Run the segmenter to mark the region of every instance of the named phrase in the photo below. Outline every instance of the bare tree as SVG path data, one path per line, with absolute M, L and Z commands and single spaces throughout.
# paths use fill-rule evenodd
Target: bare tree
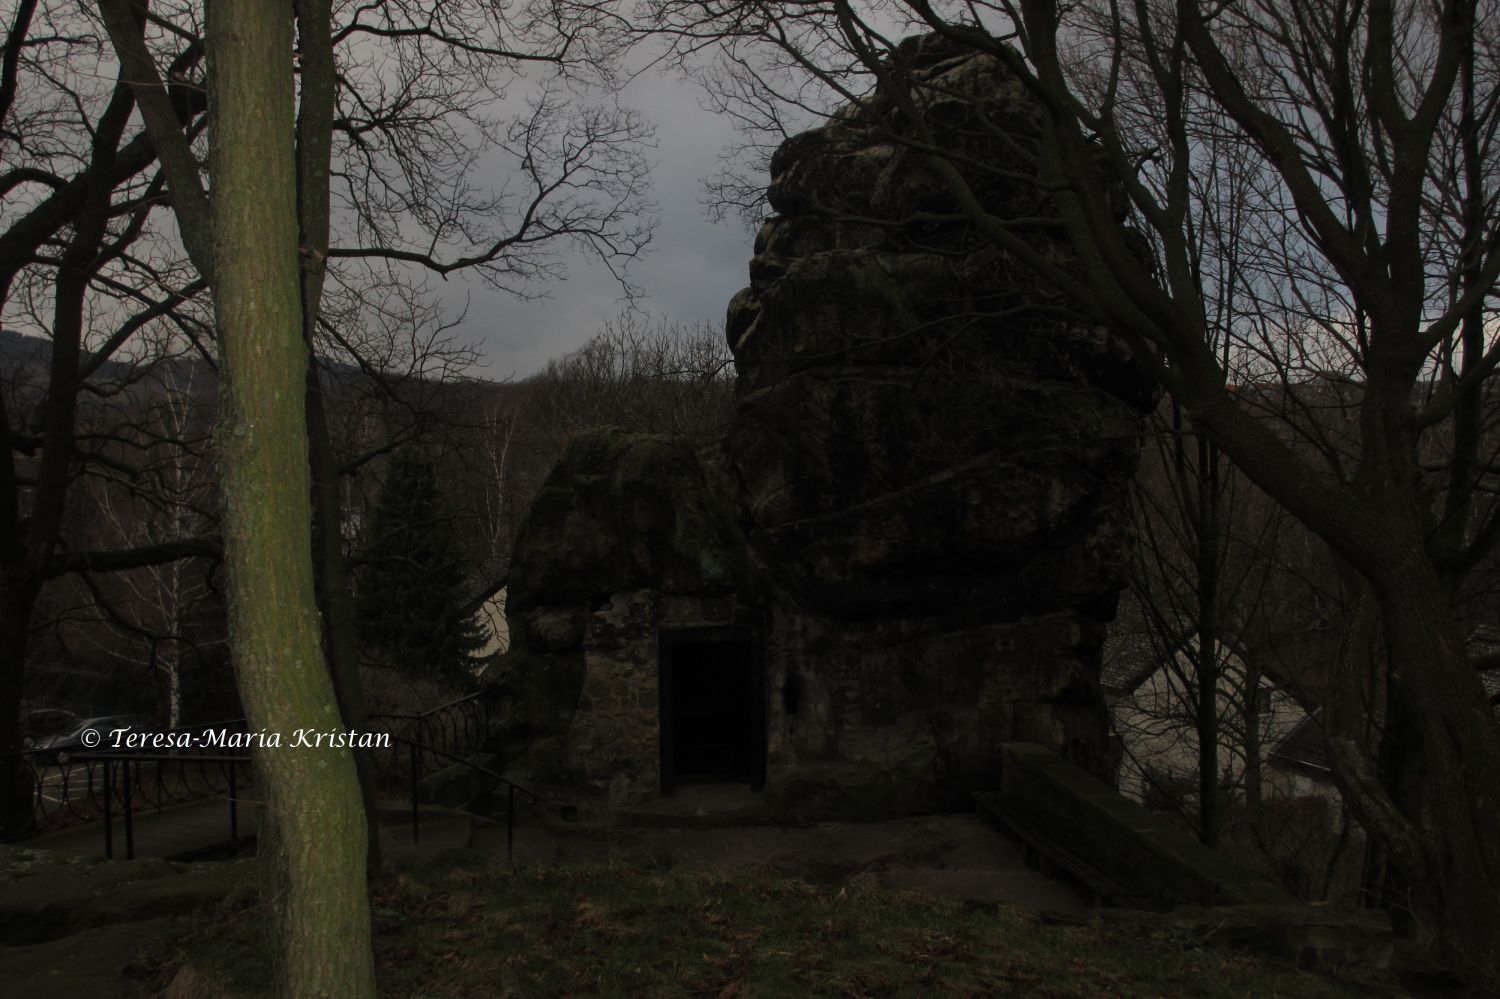
M 227 364 L 219 439 L 227 565 L 231 578 L 230 640 L 247 717 L 255 728 L 278 733 L 334 727 L 341 714 L 320 645 L 313 575 L 307 424 L 303 409 L 308 350 L 303 334 L 293 111 L 292 4 L 216 2 L 210 10 L 212 215 L 191 220 L 193 197 L 174 189 L 177 214 L 190 226 L 211 227 L 213 254 L 211 269 L 216 318 Z M 366 821 L 353 752 L 340 748 L 256 752 L 257 768 L 270 800 L 261 831 L 269 906 L 278 933 L 277 991 L 283 995 L 374 996 L 375 986 L 366 885 Z
M 706 443 L 724 429 L 731 389 L 731 360 L 724 334 L 712 325 L 683 326 L 629 311 L 610 321 L 579 349 L 551 362 L 533 382 L 540 397 L 540 409 L 533 414 L 533 426 L 559 449 L 577 430 L 611 423 L 634 432 L 671 434 L 684 437 L 698 445 Z
M 106 467 L 81 495 L 81 504 L 122 544 L 153 546 L 218 535 L 217 496 L 209 451 L 209 434 L 216 397 L 216 373 L 204 363 L 184 358 L 155 364 L 144 380 L 143 415 L 134 422 L 110 421 L 110 432 L 141 458 Z M 159 674 L 166 693 L 165 723 L 169 729 L 183 724 L 183 674 L 187 652 L 196 644 L 191 626 L 206 608 L 219 609 L 219 596 L 203 566 L 190 559 L 178 559 L 114 574 L 112 593 L 86 575 L 83 579 L 92 596 L 95 614 L 108 628 L 93 635 L 112 634 L 112 649 L 122 658 Z
M 369 289 L 410 287 L 411 269 L 442 275 L 459 270 L 474 270 L 495 287 L 520 295 L 538 294 L 537 282 L 561 276 L 559 246 L 570 242 L 594 255 L 624 280 L 622 267 L 642 250 L 651 233 L 642 147 L 650 132 L 639 116 L 614 104 L 598 85 L 609 83 L 608 59 L 591 5 L 526 4 L 508 7 L 463 0 L 432 4 L 385 0 L 332 13 L 327 3 L 301 5 L 303 107 L 298 116 L 299 204 L 305 260 L 304 319 L 309 344 L 323 331 L 339 336 L 320 310 L 325 281 L 358 299 Z M 346 712 L 359 717 L 352 614 L 340 549 L 339 475 L 326 428 L 323 379 L 310 368 L 308 410 L 317 497 L 320 594 L 332 664 Z M 138 73 L 142 101 L 161 90 L 150 38 L 132 30 L 117 13 L 110 28 L 117 49 Z M 500 114 L 506 87 L 528 63 L 555 71 L 515 115 Z M 497 165 L 506 178 L 496 190 L 477 187 L 470 174 L 481 161 Z M 595 84 L 592 103 L 566 97 L 588 84 Z M 153 129 L 158 136 L 176 129 L 160 114 Z M 196 24 L 179 24 L 182 37 L 195 37 Z
M 213 541 L 199 538 L 101 553 L 63 545 L 69 493 L 81 465 L 108 463 L 109 456 L 76 434 L 80 394 L 109 381 L 108 361 L 141 333 L 167 323 L 196 333 L 193 299 L 204 286 L 167 247 L 150 219 L 163 183 L 151 170 L 155 154 L 148 137 L 130 127 L 135 105 L 127 80 L 110 64 L 98 35 L 79 28 L 72 11 L 28 0 L 17 5 L 7 29 L 0 71 L 0 137 L 6 164 L 0 183 L 0 314 L 7 324 L 48 334 L 43 392 L 36 396 L 0 394 L 0 435 L 8 444 L 0 468 L 0 754 L 19 749 L 18 717 L 32 610 L 47 581 L 76 570 L 118 570 L 215 550 Z M 25 826 L 30 810 L 29 795 L 11 757 L 0 757 L 0 826 L 9 831 Z M 203 94 L 175 84 L 167 95 L 168 109 L 192 132 L 202 127 Z M 199 63 L 201 46 L 180 52 L 170 70 L 179 76 Z M 137 347 L 134 358 L 144 358 L 150 350 Z
M 15 719 L 24 682 L 27 623 L 41 588 L 60 573 L 123 568 L 216 550 L 214 539 L 202 538 L 129 552 L 58 551 L 68 490 L 82 461 L 106 459 L 78 452 L 72 426 L 80 392 L 96 387 L 111 356 L 146 357 L 141 335 L 171 328 L 211 359 L 216 349 L 200 295 L 209 282 L 206 227 L 189 221 L 178 233 L 159 225 L 166 194 L 192 202 L 205 122 L 200 11 L 194 6 L 104 2 L 97 6 L 25 0 L 6 26 L 0 107 L 6 169 L 0 172 L 0 314 L 8 325 L 52 340 L 50 370 L 36 410 L 0 394 L 0 432 L 12 443 L 0 475 L 0 669 L 0 749 L 18 747 Z M 474 266 L 497 285 L 519 294 L 536 294 L 535 279 L 559 275 L 558 242 L 581 242 L 619 273 L 651 235 L 641 146 L 650 133 L 641 118 L 615 106 L 602 89 L 575 108 L 563 96 L 609 80 L 589 5 L 498 6 L 467 0 L 425 4 L 389 0 L 331 11 L 328 4 L 302 3 L 298 16 L 328 24 L 302 52 L 303 91 L 338 95 L 330 112 L 298 119 L 309 293 L 330 259 L 332 280 L 347 287 L 397 284 L 409 266 L 441 273 Z M 503 97 L 518 68 L 529 65 L 556 73 L 544 97 L 515 116 Z M 480 159 L 512 168 L 501 188 L 483 191 L 466 174 Z M 322 468 L 320 519 L 331 520 L 327 497 L 337 480 Z M 335 236 L 325 254 L 316 235 L 325 209 Z M 24 801 L 6 794 L 5 811 L 24 812 Z M 181 135 L 185 142 L 154 142 L 151 133 Z M 337 577 L 328 545 L 322 577 Z M 309 397 L 315 446 L 318 399 Z M 192 218 L 206 218 L 206 205 L 192 204 Z M 314 192 L 336 192 L 321 209 Z M 336 524 L 319 537 L 340 537 Z

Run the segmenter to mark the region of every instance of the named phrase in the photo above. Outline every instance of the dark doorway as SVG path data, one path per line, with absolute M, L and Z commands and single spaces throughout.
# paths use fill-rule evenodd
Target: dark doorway
M 745 783 L 758 790 L 765 785 L 766 745 L 766 690 L 764 660 L 752 628 L 726 627 L 663 631 L 659 635 L 661 754 L 661 785 L 663 795 L 670 795 L 682 783 Z

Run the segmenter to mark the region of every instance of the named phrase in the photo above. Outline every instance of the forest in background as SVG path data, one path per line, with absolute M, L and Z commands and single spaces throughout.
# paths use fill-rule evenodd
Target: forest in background
M 328 378 L 329 424 L 342 479 L 344 541 L 357 601 L 381 559 L 369 527 L 394 461 L 420 460 L 432 485 L 402 517 L 407 538 L 434 538 L 450 553 L 439 559 L 403 557 L 394 572 L 410 575 L 418 589 L 442 578 L 451 614 L 491 633 L 515 531 L 568 437 L 585 427 L 609 423 L 640 432 L 678 434 L 704 444 L 719 430 L 732 402 L 732 369 L 721 331 L 709 324 L 687 327 L 627 312 L 605 324 L 581 349 L 549 363 L 544 372 L 507 384 L 472 376 L 473 350 L 443 338 L 428 340 L 416 356 L 377 355 L 382 368 L 352 354 L 321 361 Z M 166 728 L 240 716 L 228 651 L 221 561 L 210 555 L 118 571 L 68 574 L 44 590 L 32 628 L 26 711 L 63 708 L 81 716 L 136 713 Z M 112 362 L 101 370 L 99 400 L 80 421 L 80 439 L 100 444 L 80 470 L 65 531 L 70 547 L 104 550 L 210 540 L 217 537 L 219 504 L 211 453 L 218 378 L 210 359 L 181 353 L 133 363 Z M 437 647 L 404 650 L 377 635 L 360 647 L 373 711 L 404 711 L 434 706 L 465 690 L 481 660 L 460 671 L 436 663 Z M 0 345 L 0 376 L 9 398 L 22 406 L 40 404 L 49 352 L 47 340 L 7 333 Z M 393 596 L 365 607 L 366 617 L 403 616 L 402 600 Z M 403 631 L 420 635 L 432 623 L 409 619 Z

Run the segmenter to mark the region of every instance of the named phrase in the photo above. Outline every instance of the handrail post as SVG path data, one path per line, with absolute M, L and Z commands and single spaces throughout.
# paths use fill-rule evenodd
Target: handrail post
M 129 757 L 122 759 L 123 796 L 126 849 L 126 860 L 134 860 L 132 805 L 132 778 Z
M 111 760 L 105 758 L 103 772 L 104 822 L 105 846 L 105 858 L 113 860 L 112 809 Z
M 507 783 L 507 862 L 513 865 L 514 826 L 515 818 L 515 785 Z
M 418 745 L 414 742 L 410 747 L 411 771 L 411 798 L 413 845 L 417 845 L 419 838 L 418 793 Z
M 237 808 L 237 763 L 231 762 L 229 766 L 229 816 L 231 839 L 231 856 L 238 855 Z

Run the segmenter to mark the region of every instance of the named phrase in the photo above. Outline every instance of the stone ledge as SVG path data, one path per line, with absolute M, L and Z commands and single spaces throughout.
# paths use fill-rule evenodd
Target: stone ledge
M 123 861 L 68 857 L 43 850 L 9 847 L 0 849 L 0 947 L 8 948 L 48 942 L 95 928 L 181 914 L 224 898 L 235 886 L 248 879 L 252 869 L 246 861 L 183 864 L 152 858 Z
M 1296 905 L 1296 900 L 1289 894 L 1205 846 L 1041 745 L 1011 741 L 1002 745 L 1002 794 L 1023 809 L 1028 822 L 1047 831 L 1064 847 L 1084 857 L 1131 888 L 1137 894 L 1155 899 L 1167 906 Z
M 1142 896 L 1172 909 L 1165 913 L 1111 910 L 1105 918 L 1187 936 L 1199 943 L 1227 943 L 1294 960 L 1306 967 L 1357 966 L 1382 969 L 1390 966 L 1396 946 L 1388 916 L 1375 910 L 1302 904 L 1287 893 L 1188 836 L 1040 744 L 1013 742 L 1002 744 L 1002 799 L 1011 807 L 1024 810 L 1024 820 Z

